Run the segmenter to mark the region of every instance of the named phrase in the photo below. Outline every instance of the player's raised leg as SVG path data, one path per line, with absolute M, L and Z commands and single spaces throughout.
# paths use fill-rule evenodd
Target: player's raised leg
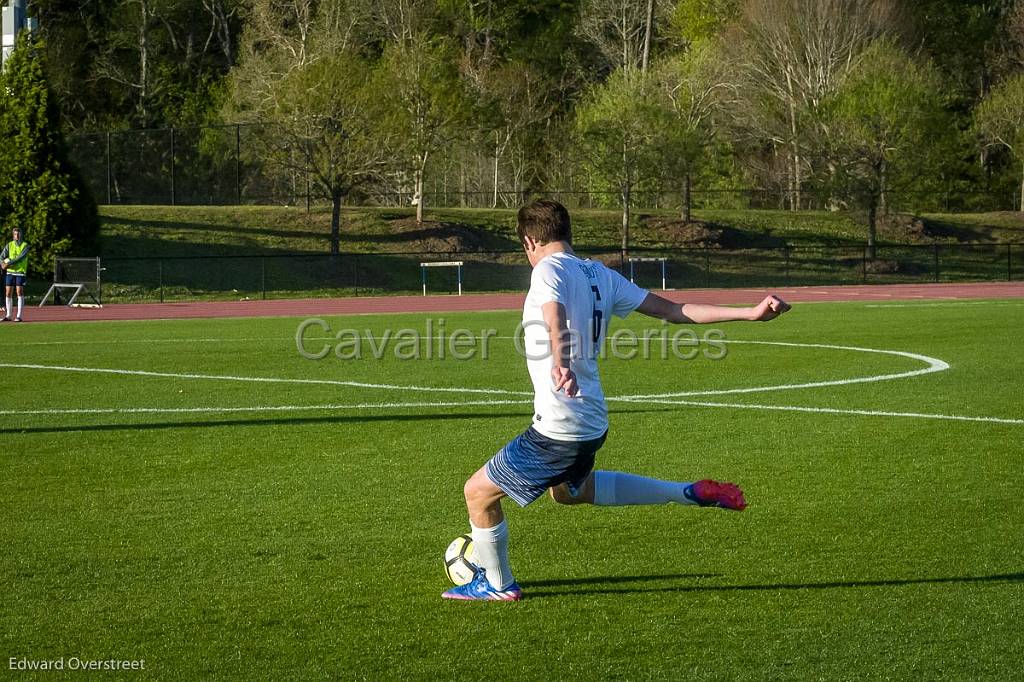
M 564 483 L 551 489 L 552 499 L 563 504 L 592 504 L 599 506 L 658 505 L 672 502 L 685 505 L 710 506 L 739 511 L 747 507 L 742 490 L 735 484 L 707 479 L 691 482 L 678 482 L 644 477 L 622 472 L 608 471 L 594 471 L 575 492 L 569 485 Z
M 471 582 L 444 592 L 442 598 L 464 600 L 518 601 L 522 594 L 513 577 L 508 556 L 508 528 L 500 502 L 505 493 L 491 481 L 486 472 L 486 467 L 482 467 L 465 484 L 464 491 L 470 522 L 476 563 L 480 570 Z

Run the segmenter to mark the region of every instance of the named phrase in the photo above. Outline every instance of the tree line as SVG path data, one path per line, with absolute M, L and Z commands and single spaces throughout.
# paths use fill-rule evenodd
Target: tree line
M 621 211 L 625 248 L 636 192 L 678 191 L 681 220 L 689 220 L 691 190 L 751 187 L 777 190 L 787 208 L 854 210 L 864 214 L 871 246 L 878 220 L 892 210 L 1024 208 L 1024 0 L 91 0 L 35 0 L 29 9 L 40 21 L 50 86 L 59 103 L 65 132 L 240 123 L 262 123 L 262 162 L 282 173 L 303 173 L 333 206 L 332 249 L 337 250 L 341 207 L 372 185 L 411 193 L 422 221 L 427 179 L 440 173 L 456 179 L 461 191 L 490 192 L 497 206 L 500 188 L 520 195 L 578 186 L 613 192 Z

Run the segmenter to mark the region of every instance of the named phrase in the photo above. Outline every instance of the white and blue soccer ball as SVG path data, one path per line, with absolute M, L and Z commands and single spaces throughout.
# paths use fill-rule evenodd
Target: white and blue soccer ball
M 478 571 L 474 561 L 475 557 L 473 549 L 473 541 L 470 535 L 465 534 L 458 537 L 449 544 L 444 554 L 445 572 L 450 581 L 456 585 L 463 585 L 470 582 Z

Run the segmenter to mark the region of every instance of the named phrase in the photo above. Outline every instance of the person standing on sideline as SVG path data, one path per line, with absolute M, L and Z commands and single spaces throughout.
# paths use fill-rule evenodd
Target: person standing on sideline
M 523 326 L 527 348 L 545 348 L 546 353 L 527 355 L 527 364 L 535 392 L 533 424 L 499 451 L 464 484 L 464 495 L 470 518 L 477 571 L 470 583 L 448 590 L 441 597 L 456 600 L 519 601 L 523 592 L 512 575 L 508 555 L 508 531 L 500 501 L 507 496 L 524 507 L 548 491 L 556 502 L 569 505 L 584 504 L 603 506 L 678 504 L 720 508 L 741 511 L 747 506 L 742 490 L 736 484 L 707 479 L 691 482 L 654 479 L 616 471 L 594 471 L 595 455 L 608 436 L 608 412 L 598 372 L 597 356 L 611 316 L 624 317 L 634 311 L 672 323 L 706 324 L 733 321 L 769 321 L 790 310 L 790 305 L 771 294 L 754 307 L 740 308 L 698 304 L 678 304 L 642 289 L 601 263 L 580 258 L 573 251 L 569 212 L 558 202 L 541 199 L 519 210 L 517 232 L 532 269 L 531 286 L 524 305 Z
M 15 227 L 12 231 L 12 241 L 7 244 L 0 253 L 0 262 L 5 270 L 6 302 L 4 317 L 0 321 L 10 321 L 10 313 L 13 303 L 12 295 L 17 293 L 17 313 L 14 320 L 21 323 L 24 304 L 24 288 L 27 278 L 28 257 L 31 245 L 24 241 L 22 228 Z

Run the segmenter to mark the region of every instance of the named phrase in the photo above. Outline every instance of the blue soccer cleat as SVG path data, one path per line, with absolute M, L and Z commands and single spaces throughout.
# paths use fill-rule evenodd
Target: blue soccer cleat
M 468 583 L 450 589 L 442 594 L 442 598 L 460 600 L 520 601 L 522 597 L 522 592 L 516 581 L 504 590 L 495 590 L 486 579 L 485 570 L 481 568 L 476 573 L 473 579 Z

